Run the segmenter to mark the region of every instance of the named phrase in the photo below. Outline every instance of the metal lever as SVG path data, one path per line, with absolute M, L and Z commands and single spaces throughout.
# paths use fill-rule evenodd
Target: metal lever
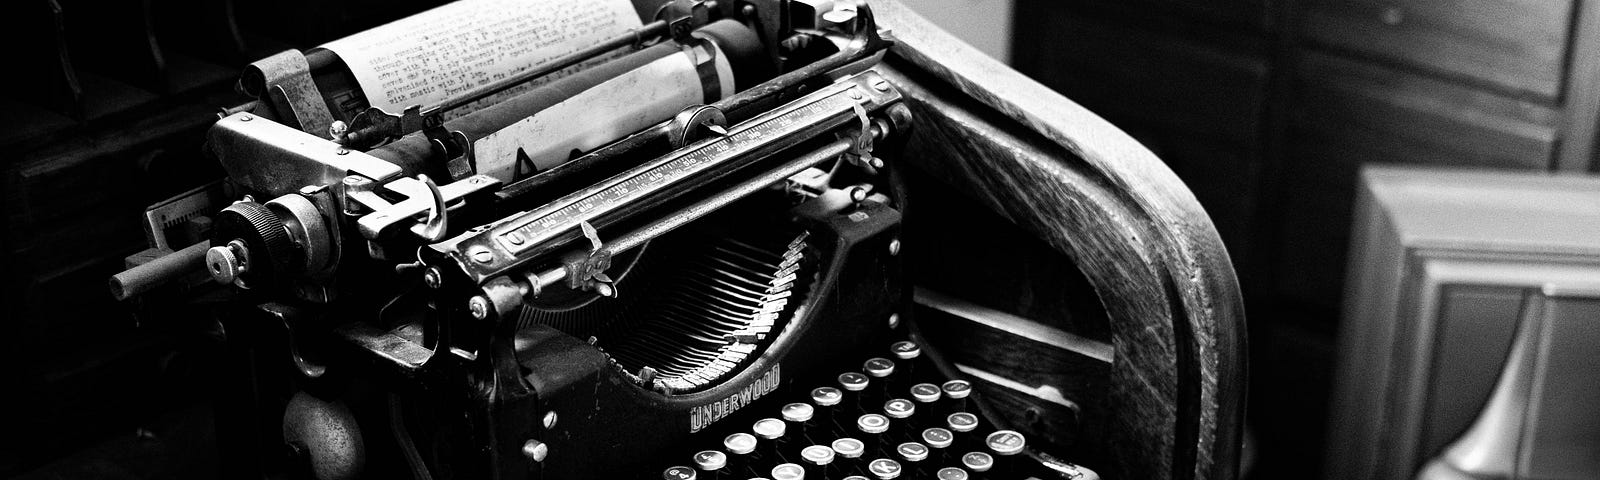
M 412 232 L 420 238 L 429 242 L 438 242 L 444 238 L 447 228 L 447 207 L 440 189 L 430 178 L 420 173 L 417 177 L 427 188 L 433 203 L 430 207 L 423 223 L 413 227 Z

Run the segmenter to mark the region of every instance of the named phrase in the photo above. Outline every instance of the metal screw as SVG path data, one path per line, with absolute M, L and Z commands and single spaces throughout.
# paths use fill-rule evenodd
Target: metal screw
M 523 454 L 528 458 L 536 462 L 541 462 L 547 458 L 549 452 L 546 444 L 537 440 L 531 439 L 525 442 L 522 449 Z
M 892 256 L 898 255 L 901 247 L 901 243 L 899 239 L 896 238 L 891 240 L 888 245 L 889 253 Z
M 489 300 L 483 296 L 474 296 L 469 301 L 469 309 L 471 314 L 475 319 L 482 320 L 487 318 L 490 305 Z
M 336 150 L 336 154 L 339 155 L 345 155 L 351 152 L 350 151 L 350 150 L 341 147 Z
M 872 82 L 872 87 L 880 91 L 888 91 L 890 86 L 886 79 L 879 78 Z
M 250 115 L 246 114 L 245 115 L 241 115 L 239 118 L 240 121 L 249 121 L 253 120 L 254 117 Z
M 889 328 L 894 329 L 898 327 L 900 320 L 898 313 L 894 313 L 889 316 L 888 321 Z
M 424 279 L 425 283 L 429 288 L 438 289 L 442 283 L 442 275 L 439 269 L 435 267 L 430 267 L 424 271 Z
M 300 189 L 299 193 L 304 196 L 312 196 L 320 193 L 326 190 L 328 188 L 323 185 L 312 185 L 308 186 L 305 186 Z
M 489 263 L 493 261 L 494 257 L 493 253 L 482 247 L 478 247 L 470 250 L 469 253 L 473 260 L 479 263 Z
M 756 11 L 755 7 L 752 5 L 746 5 L 742 7 L 741 12 L 742 16 L 747 17 L 751 17 L 755 15 Z
M 855 88 L 848 89 L 848 95 L 851 99 L 860 100 L 864 97 L 862 93 Z
M 558 420 L 557 414 L 553 411 L 549 411 L 543 416 L 542 423 L 544 428 L 548 429 L 553 428 L 556 424 Z

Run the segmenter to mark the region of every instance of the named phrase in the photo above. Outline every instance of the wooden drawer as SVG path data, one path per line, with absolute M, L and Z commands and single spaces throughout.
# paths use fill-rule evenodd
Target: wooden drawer
M 1157 29 L 1185 30 L 1199 24 L 1236 31 L 1241 28 L 1254 31 L 1272 30 L 1280 24 L 1279 16 L 1275 14 L 1284 0 L 1237 0 L 1222 2 L 1211 0 L 1081 0 L 1069 2 L 1054 0 L 1017 0 L 1016 31 L 1020 34 L 1036 29 L 1040 17 L 1022 13 L 1049 10 L 1057 12 L 1071 12 L 1072 16 L 1083 17 L 1090 16 L 1127 18 Z M 1036 30 L 1040 32 L 1062 33 L 1057 31 Z
M 1558 113 L 1535 102 L 1500 96 L 1450 83 L 1333 56 L 1309 53 L 1295 68 L 1297 83 L 1283 171 L 1276 200 L 1269 200 L 1281 215 L 1276 236 L 1275 288 L 1280 296 L 1301 303 L 1335 309 L 1340 294 L 1358 169 L 1364 163 L 1423 164 L 1509 169 L 1545 170 L 1550 166 Z
M 1295 67 L 1296 84 L 1292 123 L 1294 129 L 1315 132 L 1341 143 L 1366 145 L 1377 157 L 1344 159 L 1352 165 L 1364 161 L 1466 165 L 1494 167 L 1544 169 L 1551 165 L 1559 113 L 1537 102 L 1513 98 L 1337 56 L 1308 52 Z
M 1519 93 L 1530 93 L 1553 99 L 1559 95 L 1574 3 L 1569 0 L 1309 0 L 1300 7 L 1299 29 L 1301 35 L 1316 43 L 1356 51 L 1451 76 L 1481 81 Z

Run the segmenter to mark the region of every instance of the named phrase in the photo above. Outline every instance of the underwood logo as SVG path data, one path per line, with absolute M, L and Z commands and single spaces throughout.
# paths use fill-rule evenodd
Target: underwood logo
M 779 365 L 775 365 L 753 382 L 737 392 L 721 400 L 691 408 L 689 420 L 691 433 L 698 432 L 712 423 L 725 417 L 776 389 L 780 382 Z

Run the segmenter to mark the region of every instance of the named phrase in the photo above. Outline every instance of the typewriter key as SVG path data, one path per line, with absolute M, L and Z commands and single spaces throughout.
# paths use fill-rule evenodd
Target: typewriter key
M 947 423 L 949 428 L 954 431 L 963 433 L 972 431 L 978 426 L 978 420 L 976 416 L 970 413 L 962 412 L 952 414 L 947 417 Z
M 771 480 L 802 480 L 807 477 L 804 468 L 797 464 L 791 463 L 784 463 L 771 468 Z
M 907 382 L 913 382 L 917 380 L 915 373 L 916 359 L 920 357 L 921 349 L 919 345 L 914 342 L 908 341 L 900 341 L 892 344 L 890 348 L 892 354 L 899 359 L 904 367 L 900 377 Z
M 1016 431 L 1008 430 L 999 430 L 989 434 L 985 441 L 986 446 L 994 455 L 994 465 L 991 469 L 991 476 L 998 478 L 1009 478 L 1017 467 L 1016 455 L 1023 451 L 1026 443 L 1025 437 Z
M 696 471 L 690 467 L 682 466 L 672 466 L 663 471 L 662 476 L 662 480 L 696 480 L 697 476 Z
M 883 409 L 884 413 L 890 420 L 890 425 L 885 437 L 897 441 L 914 440 L 916 430 L 911 424 L 911 418 L 915 412 L 915 404 L 908 400 L 902 399 L 893 399 L 885 402 Z
M 960 468 L 952 467 L 947 467 L 939 470 L 935 475 L 938 480 L 968 480 L 969 477 L 966 471 Z
M 868 471 L 875 477 L 881 480 L 888 480 L 896 478 L 900 476 L 902 472 L 902 468 L 900 464 L 893 460 L 885 458 L 880 458 L 871 461 L 868 466 Z
M 784 447 L 787 442 L 786 433 L 786 424 L 781 420 L 773 418 L 765 418 L 757 421 L 753 426 L 753 431 L 760 440 L 754 454 L 757 461 L 774 462 L 781 462 L 786 461 Z
M 966 399 L 970 394 L 972 390 L 972 386 L 969 382 L 962 380 L 953 380 L 945 382 L 942 386 L 944 396 L 948 401 L 949 408 L 954 412 L 963 412 L 967 411 Z
M 974 431 L 977 427 L 979 422 L 975 414 L 964 412 L 957 412 L 946 417 L 946 427 L 953 432 L 954 446 L 962 451 L 977 450 L 982 450 L 984 447 L 982 438 L 976 438 Z
M 942 392 L 940 387 L 931 383 L 919 383 L 911 387 L 910 392 L 913 399 L 922 404 L 928 404 L 936 402 L 942 398 Z
M 814 407 L 806 403 L 790 403 L 782 407 L 781 414 L 784 420 L 790 423 L 791 435 L 806 442 L 812 442 L 810 432 L 814 422 Z
M 922 471 L 922 467 L 929 455 L 929 447 L 916 442 L 906 442 L 899 444 L 896 448 L 897 457 L 901 459 L 903 470 L 911 472 L 913 477 L 920 478 L 925 477 L 927 472 Z
M 856 473 L 861 468 L 860 459 L 864 453 L 864 444 L 859 440 L 852 438 L 841 438 L 831 442 L 831 447 L 837 455 L 834 461 L 836 470 L 841 474 Z
M 705 478 L 713 479 L 717 479 L 722 477 L 723 470 L 727 467 L 728 457 L 725 453 L 713 450 L 702 451 L 694 455 L 693 460 L 699 470 L 705 473 Z
M 836 421 L 835 412 L 844 394 L 838 389 L 833 387 L 820 387 L 811 390 L 811 399 L 815 407 L 816 422 L 824 429 L 833 429 L 838 432 L 843 430 Z
M 835 473 L 832 464 L 836 455 L 834 450 L 828 446 L 812 445 L 803 448 L 800 455 L 803 460 L 803 466 L 807 468 L 807 478 L 820 479 L 832 478 Z
M 981 452 L 970 452 L 963 455 L 961 459 L 963 466 L 969 470 L 982 476 L 986 472 L 990 470 L 994 462 L 993 457 L 988 454 Z
M 725 437 L 723 444 L 725 449 L 729 455 L 726 471 L 733 475 L 747 475 L 753 472 L 755 464 L 751 457 L 758 444 L 756 437 L 748 433 L 735 433 Z
M 930 449 L 930 461 L 939 464 L 948 463 L 947 449 L 953 444 L 954 436 L 951 431 L 944 428 L 935 427 L 923 430 L 920 436 L 922 440 Z
M 851 400 L 852 413 L 859 413 L 863 411 L 862 407 L 864 403 L 865 390 L 869 387 L 869 379 L 866 375 L 855 372 L 848 372 L 839 375 L 837 380 L 844 391 L 853 392 L 850 396 Z
M 865 451 L 874 454 L 882 454 L 887 448 L 887 440 L 883 435 L 889 427 L 889 420 L 881 414 L 866 414 L 859 417 L 856 423 L 864 444 Z
M 862 400 L 871 405 L 875 405 L 888 399 L 891 381 L 889 377 L 894 374 L 896 365 L 893 361 L 884 358 L 874 357 L 864 362 L 863 369 L 873 380 L 865 392 L 866 397 Z

